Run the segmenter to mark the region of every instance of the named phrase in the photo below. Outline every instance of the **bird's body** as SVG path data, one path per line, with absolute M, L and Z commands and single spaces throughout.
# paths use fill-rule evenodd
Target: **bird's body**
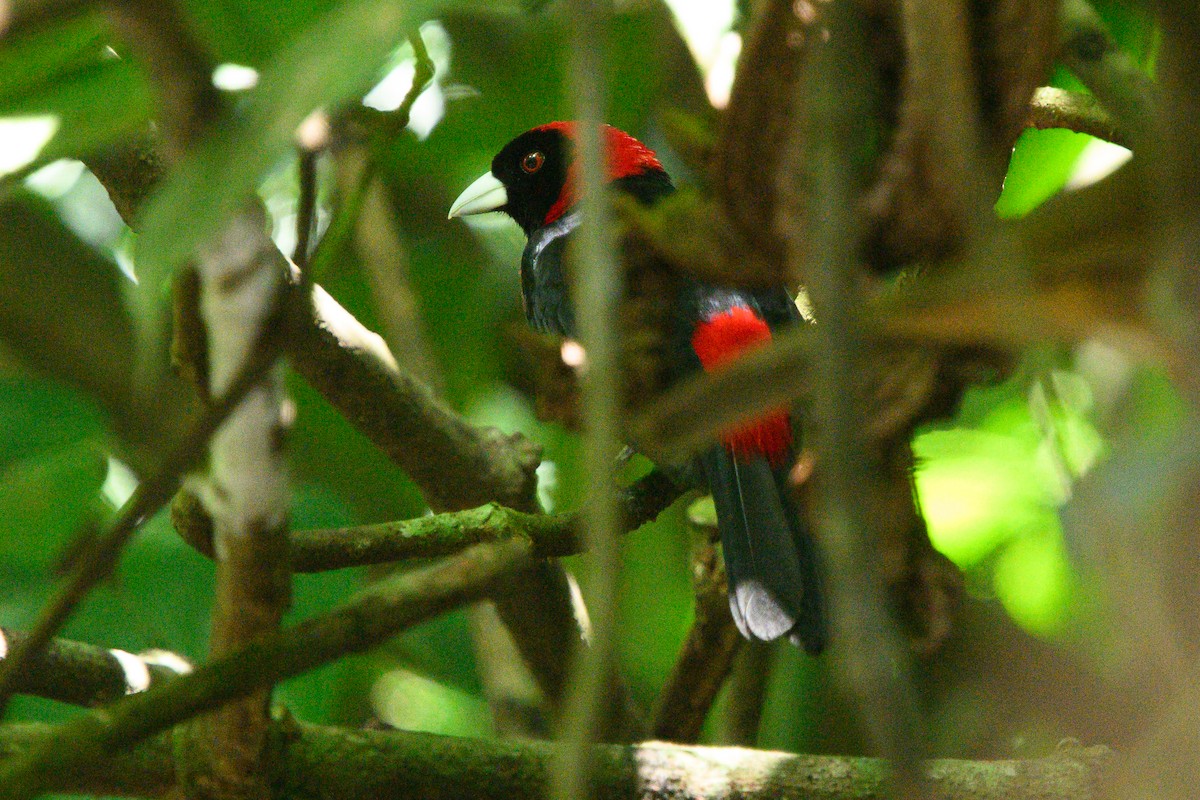
M 729 580 L 731 610 L 738 628 L 747 638 L 765 640 L 787 636 L 810 652 L 821 651 L 826 639 L 815 544 L 801 522 L 788 491 L 788 472 L 796 457 L 789 413 L 782 409 L 726 433 L 697 459 L 714 499 Z M 572 150 L 573 123 L 560 122 L 533 128 L 507 144 L 493 160 L 492 170 L 463 192 L 450 211 L 451 217 L 493 210 L 505 211 L 524 229 L 528 239 L 520 264 L 525 316 L 536 330 L 573 336 L 574 318 L 562 265 L 566 244 L 581 218 L 576 205 L 578 180 Z M 800 316 L 786 288 L 752 290 L 688 281 L 673 300 L 669 353 L 672 381 L 699 371 L 717 369 L 743 351 L 769 342 L 774 328 L 792 323 Z M 605 126 L 610 185 L 650 205 L 675 189 L 654 153 L 627 133 Z

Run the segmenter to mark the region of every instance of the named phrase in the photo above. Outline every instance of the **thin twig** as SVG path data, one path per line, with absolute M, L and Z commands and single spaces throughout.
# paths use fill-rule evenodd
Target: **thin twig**
M 310 238 L 314 229 L 317 203 L 317 182 L 316 167 L 318 152 L 300 147 L 298 159 L 299 195 L 296 224 L 296 241 L 291 260 L 302 273 L 306 270 L 308 263 Z
M 476 544 L 520 537 L 529 538 L 535 556 L 543 558 L 568 556 L 586 551 L 580 533 L 580 516 L 576 514 L 547 515 L 521 512 L 490 504 L 478 508 L 457 512 L 450 512 L 404 521 L 346 528 L 293 532 L 291 542 L 293 571 L 305 573 L 413 559 L 433 558 L 453 554 Z M 682 490 L 673 484 L 664 492 L 661 483 L 670 481 L 660 471 L 654 471 L 620 492 L 620 500 L 623 511 L 622 532 L 631 532 L 655 518 Z M 655 502 L 647 503 L 644 495 L 652 493 Z
M 408 36 L 414 51 L 415 64 L 413 84 L 397 109 L 391 112 L 380 112 L 364 107 L 354 109 L 353 120 L 365 123 L 369 130 L 367 135 L 369 156 L 360 171 L 356 182 L 350 191 L 346 192 L 312 258 L 312 271 L 317 275 L 324 274 L 331 260 L 343 252 L 346 243 L 356 227 L 368 189 L 377 176 L 383 149 L 397 136 L 401 135 L 410 121 L 412 107 L 434 77 L 435 68 L 418 30 Z
M 435 65 L 418 29 L 409 34 L 409 42 L 413 49 L 414 59 L 414 73 L 412 86 L 397 109 L 391 115 L 393 129 L 402 129 L 407 127 L 410 121 L 412 108 L 419 97 L 435 77 Z
M 693 582 L 695 593 L 695 618 L 660 697 L 653 726 L 654 738 L 681 743 L 697 742 L 705 720 L 732 667 L 736 655 L 745 642 L 736 629 L 729 608 L 725 570 L 715 544 L 706 540 L 696 550 L 692 557 Z
M 773 643 L 751 642 L 742 648 L 734 663 L 728 682 L 728 690 L 724 717 L 721 721 L 719 743 L 747 747 L 754 747 L 757 741 L 775 650 Z

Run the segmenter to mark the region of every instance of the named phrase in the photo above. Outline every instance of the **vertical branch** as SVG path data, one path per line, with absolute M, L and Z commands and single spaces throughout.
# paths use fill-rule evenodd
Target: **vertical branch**
M 936 191 L 945 193 L 952 219 L 966 226 L 968 240 L 978 238 L 978 229 L 991 214 L 983 181 L 988 173 L 982 169 L 978 102 L 970 51 L 968 11 L 966 0 L 944 0 L 936 3 L 925 0 L 903 0 L 901 7 L 906 59 L 904 113 L 910 117 L 909 126 L 921 136 L 929 150 L 929 165 Z
M 620 402 L 617 374 L 618 343 L 615 336 L 621 285 L 604 187 L 605 159 L 601 127 L 605 110 L 604 85 L 607 24 L 612 5 L 606 0 L 576 0 L 568 5 L 574 42 L 571 70 L 578 122 L 578 158 L 583 170 L 583 221 L 576 235 L 576 280 L 573 288 L 581 341 L 588 355 L 588 366 L 582 382 L 582 407 L 584 423 L 585 472 L 590 489 L 584 526 L 585 540 L 594 557 L 595 577 L 587 600 L 592 623 L 591 647 L 576 649 L 571 683 L 560 726 L 565 745 L 554 780 L 552 796 L 561 800 L 586 797 L 588 743 L 597 737 L 605 704 L 604 692 L 614 671 L 615 632 L 620 566 L 618 535 L 621 520 L 616 490 Z
M 484 696 L 490 708 L 494 732 L 501 738 L 549 738 L 549 721 L 545 709 L 545 698 L 522 660 L 518 646 L 492 603 L 480 603 L 468 609 L 467 615 L 474 655 Z
M 771 644 L 760 642 L 751 642 L 743 648 L 734 663 L 728 682 L 728 697 L 719 740 L 722 744 L 752 747 L 756 746 L 775 649 Z
M 746 643 L 738 633 L 729 610 L 726 572 L 716 545 L 706 534 L 704 540 L 695 546 L 692 558 L 692 575 L 695 594 L 695 619 L 659 699 L 653 726 L 653 735 L 656 739 L 682 743 L 698 742 L 706 718 L 733 665 L 735 656 Z
M 918 797 L 921 787 L 916 703 L 909 678 L 907 654 L 888 615 L 888 596 L 878 564 L 874 521 L 887 518 L 870 512 L 870 503 L 881 485 L 878 465 L 873 463 L 865 437 L 864 405 L 857 389 L 856 372 L 864 362 L 857 293 L 864 223 L 854 211 L 858 207 L 853 148 L 854 133 L 869 113 L 868 91 L 859 65 L 864 60 L 861 34 L 846 4 L 827 4 L 829 43 L 815 49 L 798 86 L 805 112 L 790 141 L 780 185 L 788 188 L 788 253 L 796 273 L 809 276 L 808 287 L 817 311 L 813 404 L 820 463 L 817 527 L 829 559 L 833 639 L 846 683 L 877 750 L 893 762 L 897 796 Z
M 217 658 L 277 629 L 291 599 L 287 531 L 288 488 L 283 450 L 285 401 L 282 372 L 277 368 L 267 371 L 211 440 L 209 474 L 198 490 L 213 521 L 217 567 L 210 650 Z M 267 236 L 261 207 L 252 206 L 234 218 L 216 242 L 197 256 L 201 311 L 207 334 L 208 387 L 214 397 L 223 397 L 243 364 L 254 356 L 254 349 L 284 287 L 284 273 L 276 267 L 274 246 Z M 193 747 L 181 765 L 183 781 L 194 797 L 267 797 L 269 772 L 262 766 L 270 722 L 268 689 L 198 720 L 189 733 Z
M 308 267 L 311 236 L 316 223 L 317 199 L 317 161 L 319 148 L 311 148 L 306 144 L 302 144 L 298 149 L 298 172 L 299 198 L 296 225 L 296 242 L 293 252 L 292 261 L 303 273 Z

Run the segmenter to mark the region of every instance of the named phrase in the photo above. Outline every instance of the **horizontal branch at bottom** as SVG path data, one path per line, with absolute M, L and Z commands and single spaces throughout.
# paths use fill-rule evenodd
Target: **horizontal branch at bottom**
M 380 797 L 454 798 L 458 800 L 545 798 L 556 745 L 544 742 L 491 741 L 398 731 L 362 731 L 285 722 L 277 724 L 283 777 L 279 797 L 311 799 L 376 800 Z M 798 755 L 738 748 L 686 746 L 654 742 L 631 746 L 600 745 L 593 748 L 595 800 L 662 798 L 811 800 L 886 796 L 887 767 L 880 759 Z M 1046 758 L 996 761 L 934 760 L 926 765 L 932 796 L 937 798 L 1073 800 L 1092 798 L 1109 753 L 1105 747 L 1067 747 Z M 86 777 L 65 772 L 46 790 L 164 797 L 171 788 L 174 773 L 169 735 L 161 735 L 111 760 L 102 773 Z M 46 726 L 13 724 L 0 728 L 0 764 L 37 745 L 50 729 Z

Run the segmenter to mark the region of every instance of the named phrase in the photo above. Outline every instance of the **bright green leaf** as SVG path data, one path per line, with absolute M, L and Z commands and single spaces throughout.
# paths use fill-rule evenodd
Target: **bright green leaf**
M 1036 130 L 1027 128 L 1020 136 L 1014 148 L 1001 195 L 995 205 L 995 213 L 1003 219 L 1024 216 L 1062 189 L 1071 175 L 1081 153 L 1093 137 L 1063 129 Z
M 1061 533 L 1056 526 L 1047 535 L 1025 536 L 1015 541 L 1002 552 L 995 565 L 994 584 L 997 595 L 1008 612 L 1018 624 L 1032 633 L 1042 636 L 1051 636 L 1061 631 L 1069 616 L 1074 589 L 1074 578 L 1063 547 Z
M 82 16 L 56 25 L 36 28 L 23 35 L 5 37 L 0 46 L 0 105 L 6 106 L 16 98 L 32 96 L 42 91 L 48 86 L 66 79 L 79 68 L 95 64 L 102 55 L 104 42 L 101 20 L 96 16 Z

